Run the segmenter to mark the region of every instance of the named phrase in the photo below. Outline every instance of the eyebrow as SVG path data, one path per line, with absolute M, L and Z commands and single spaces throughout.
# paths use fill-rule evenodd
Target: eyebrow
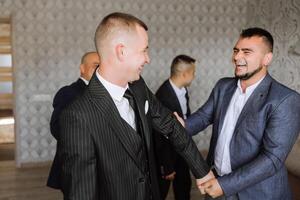
M 234 46 L 233 50 L 237 50 L 240 51 L 238 50 L 245 51 L 249 51 L 253 52 L 253 50 L 249 48 L 245 48 L 239 49 L 235 47 Z

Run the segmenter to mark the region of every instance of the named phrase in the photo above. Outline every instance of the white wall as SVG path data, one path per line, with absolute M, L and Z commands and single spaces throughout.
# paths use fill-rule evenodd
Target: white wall
M 15 112 L 16 116 L 17 165 L 25 163 L 45 161 L 51 160 L 55 152 L 55 141 L 50 134 L 49 127 L 49 121 L 52 110 L 51 104 L 53 96 L 60 87 L 75 80 L 78 75 L 80 58 L 83 53 L 94 49 L 93 38 L 96 27 L 102 18 L 110 12 L 121 11 L 130 13 L 144 20 L 149 27 L 151 63 L 144 70 L 143 75 L 147 83 L 154 92 L 169 74 L 169 67 L 172 59 L 178 54 L 186 53 L 198 59 L 197 76 L 190 89 L 191 95 L 191 106 L 193 111 L 206 100 L 213 86 L 218 79 L 224 76 L 232 76 L 231 54 L 233 45 L 238 37 L 240 30 L 246 26 L 253 13 L 252 8 L 255 4 L 247 0 L 154 0 L 150 1 L 142 0 L 116 0 L 112 1 L 96 0 L 73 0 L 0 0 L 0 13 L 4 16 L 11 15 L 13 23 L 13 56 L 15 80 L 14 90 L 16 98 Z M 209 130 L 195 138 L 199 148 L 208 148 Z M 289 72 L 300 71 L 294 66 L 290 65 Z M 299 88 L 294 81 L 291 85 Z

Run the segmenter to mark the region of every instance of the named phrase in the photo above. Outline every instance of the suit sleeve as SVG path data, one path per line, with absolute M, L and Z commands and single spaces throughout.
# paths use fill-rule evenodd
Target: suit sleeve
M 274 175 L 284 164 L 287 156 L 296 140 L 299 134 L 300 128 L 300 98 L 298 94 L 294 93 L 285 99 L 284 99 L 270 115 L 267 121 L 264 133 L 262 147 L 257 157 L 245 165 L 235 170 L 230 174 L 217 178 L 226 196 L 229 196 L 238 192 L 248 187 L 264 180 L 269 177 Z
M 62 162 L 62 189 L 64 196 L 64 200 L 79 200 L 83 199 L 88 200 L 92 200 L 97 199 L 96 180 L 97 175 L 96 164 L 95 151 L 92 139 L 89 133 L 89 129 L 85 120 L 86 118 L 80 115 L 81 114 L 72 110 L 68 109 L 63 111 L 61 117 L 60 121 L 61 127 L 61 133 L 58 148 L 60 148 L 59 153 L 60 158 Z
M 61 112 L 63 108 L 61 105 L 61 103 L 59 101 L 60 98 L 63 98 L 62 95 L 61 96 L 59 92 L 55 95 L 53 102 L 53 107 L 54 109 L 51 116 L 50 125 L 50 131 L 53 137 L 57 140 L 58 140 L 60 127 L 59 126 L 59 117 Z
M 195 112 L 188 117 L 185 121 L 185 127 L 189 135 L 193 136 L 197 134 L 201 131 L 208 127 L 209 125 L 213 123 L 214 109 L 214 102 L 216 89 L 214 89 L 211 93 L 208 99 L 202 107 L 201 107 Z
M 67 105 L 71 103 L 71 102 L 75 97 L 76 92 L 71 92 L 73 91 L 71 87 L 72 86 L 66 86 L 62 88 L 56 93 L 56 94 L 53 101 L 53 107 L 54 109 L 51 116 L 50 125 L 50 130 L 53 137 L 57 140 L 59 140 L 60 132 L 60 116 L 63 110 Z
M 175 155 L 175 151 L 170 143 L 170 141 L 158 132 L 156 131 L 154 131 L 155 148 L 157 163 L 159 166 L 160 174 L 166 176 L 164 175 L 168 175 L 175 171 L 175 162 L 176 160 Z
M 153 128 L 160 132 L 164 137 L 168 139 L 174 147 L 175 151 L 177 151 L 186 161 L 190 167 L 191 170 L 196 178 L 200 178 L 204 176 L 209 172 L 209 168 L 192 140 L 187 134 L 185 130 L 177 120 L 175 116 L 159 102 L 149 89 L 145 85 L 149 102 L 149 109 L 152 119 Z
M 155 149 L 156 153 L 157 163 L 159 166 L 160 173 L 165 176 L 170 174 L 175 171 L 176 153 L 173 147 L 170 143 L 170 141 L 157 131 L 153 131 L 155 132 L 154 136 L 155 144 Z M 165 90 L 158 90 L 156 94 L 157 99 L 165 106 L 171 110 L 171 112 L 175 110 L 170 107 L 172 107 L 171 103 L 166 99 L 169 99 L 165 96 L 169 94 L 169 92 Z

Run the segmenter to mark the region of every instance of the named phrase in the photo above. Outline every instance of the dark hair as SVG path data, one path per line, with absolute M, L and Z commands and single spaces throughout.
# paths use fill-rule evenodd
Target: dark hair
M 269 48 L 270 51 L 273 52 L 273 47 L 274 41 L 272 35 L 266 30 L 261 28 L 255 27 L 251 28 L 250 28 L 242 30 L 241 34 L 240 35 L 241 38 L 249 38 L 255 36 L 262 37 L 264 41 Z
M 189 56 L 185 55 L 179 55 L 175 57 L 172 62 L 171 67 L 171 76 L 172 76 L 179 72 L 183 70 L 186 70 L 184 69 L 180 69 L 179 64 L 182 63 L 189 64 L 193 64 L 197 61 L 195 59 Z

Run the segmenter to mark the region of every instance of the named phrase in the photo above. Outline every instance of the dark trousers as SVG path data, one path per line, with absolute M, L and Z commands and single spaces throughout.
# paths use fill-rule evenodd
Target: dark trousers
M 176 200 L 190 200 L 191 180 L 191 178 L 189 168 L 185 161 L 179 156 L 178 155 L 176 160 L 175 167 L 175 171 L 176 173 L 175 178 L 173 181 L 173 188 L 175 199 Z M 164 200 L 166 197 L 168 193 L 171 181 L 165 180 L 160 177 L 159 180 L 159 184 L 161 196 L 161 199 Z

